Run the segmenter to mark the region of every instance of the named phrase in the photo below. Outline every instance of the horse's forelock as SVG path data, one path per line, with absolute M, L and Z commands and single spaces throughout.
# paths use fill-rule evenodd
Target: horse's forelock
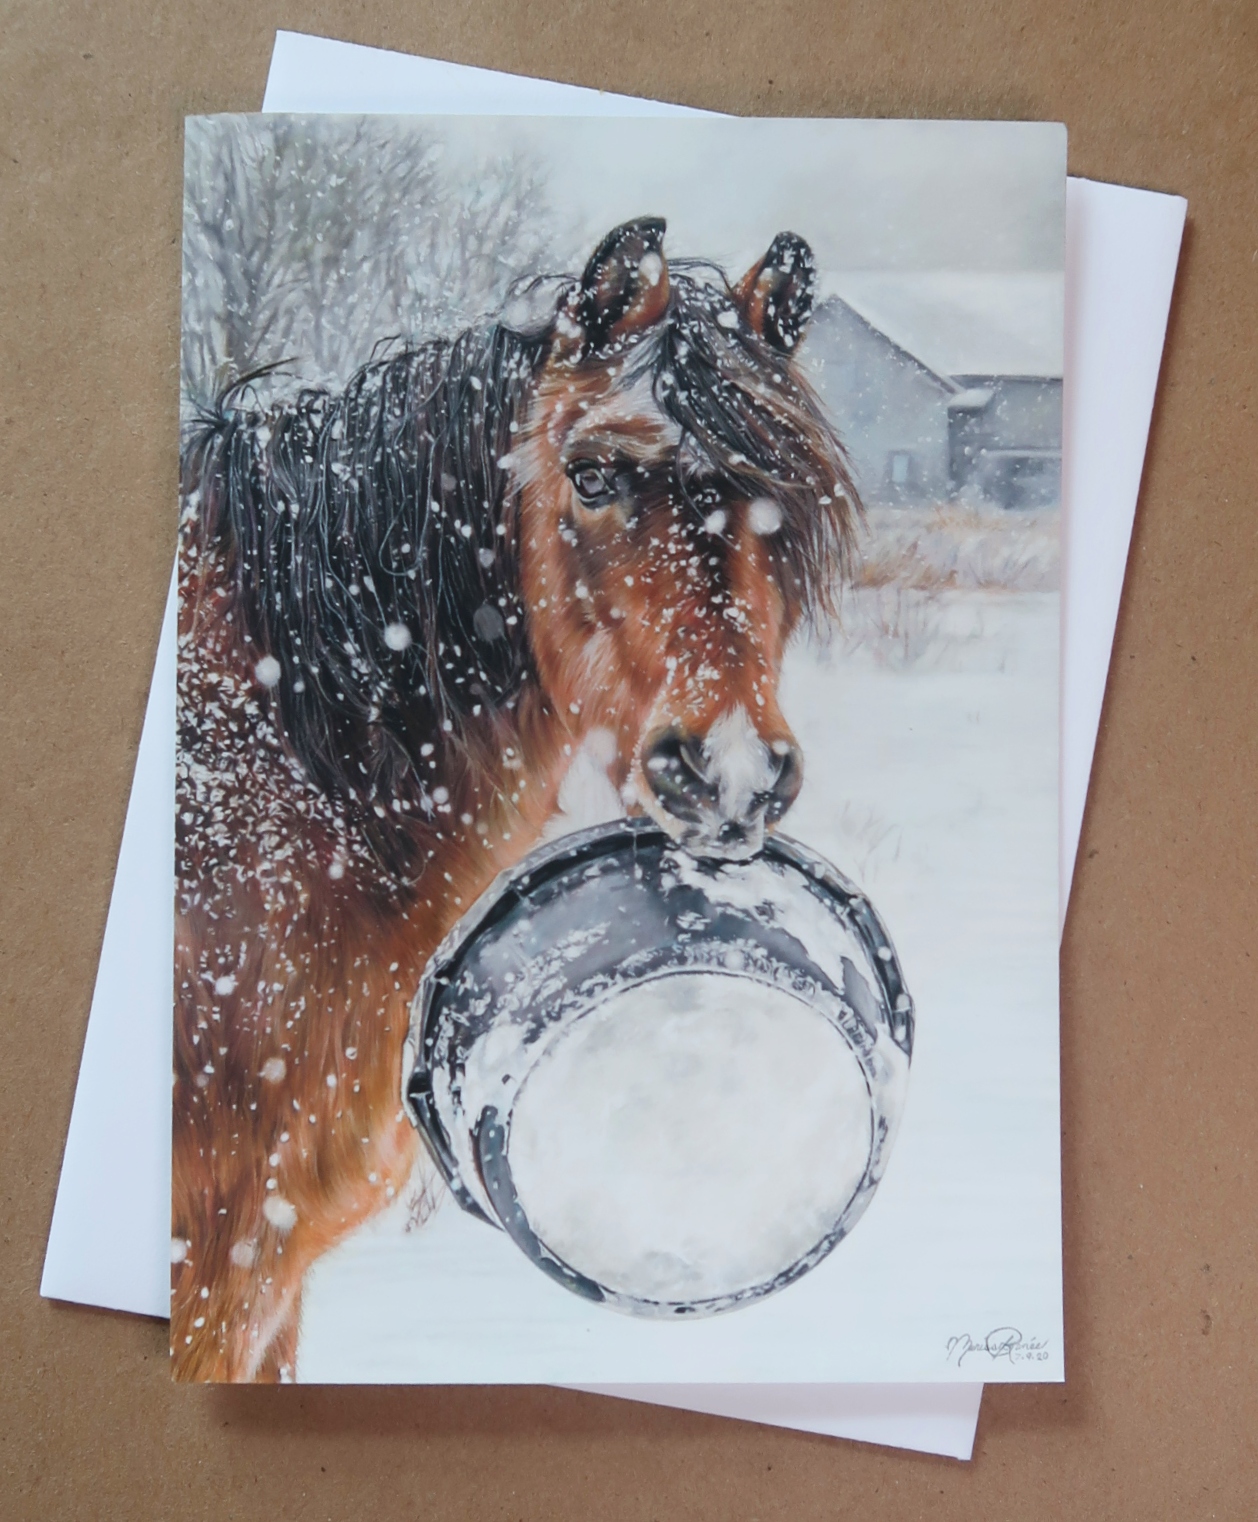
M 860 508 L 845 449 L 812 390 L 784 354 L 774 349 L 741 322 L 726 286 L 675 273 L 667 317 L 642 346 L 625 373 L 628 382 L 649 369 L 659 405 L 682 428 L 682 449 L 697 451 L 711 473 L 725 480 L 741 497 L 773 501 L 780 513 L 780 528 L 767 538 L 789 608 L 816 623 L 833 615 L 836 590 L 849 569 Z

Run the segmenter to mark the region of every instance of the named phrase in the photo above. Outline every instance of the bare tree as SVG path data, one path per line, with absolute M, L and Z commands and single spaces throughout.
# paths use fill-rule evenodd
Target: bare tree
M 203 118 L 189 121 L 185 152 L 183 378 L 184 407 L 202 406 L 235 377 L 280 362 L 307 381 L 342 383 L 382 339 L 414 340 L 449 331 L 500 305 L 515 280 L 562 264 L 539 167 L 519 153 L 487 160 L 457 176 L 446 168 L 441 145 L 430 131 L 415 123 L 276 116 Z

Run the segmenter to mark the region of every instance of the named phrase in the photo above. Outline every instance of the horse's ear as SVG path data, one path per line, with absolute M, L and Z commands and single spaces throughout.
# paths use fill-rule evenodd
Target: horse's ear
M 787 352 L 794 349 L 813 310 L 816 275 L 816 264 L 811 248 L 801 237 L 789 232 L 782 232 L 775 237 L 763 259 L 753 266 L 734 289 L 734 297 L 749 326 L 775 348 Z
M 580 331 L 581 346 L 585 353 L 596 353 L 657 322 L 666 309 L 670 290 L 668 270 L 662 249 L 666 222 L 660 218 L 641 218 L 616 227 L 601 242 L 589 260 L 569 311 Z

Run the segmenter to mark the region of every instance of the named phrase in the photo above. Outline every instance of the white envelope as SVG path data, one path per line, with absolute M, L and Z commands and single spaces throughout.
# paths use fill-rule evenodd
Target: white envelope
M 173 859 L 175 599 L 171 584 L 102 949 L 41 1287 L 45 1296 L 162 1317 L 168 1302 L 170 1007 L 170 948 L 173 936 Z M 1186 204 L 1179 198 L 1071 179 L 1067 199 L 1067 330 L 1064 462 L 1065 492 L 1062 694 L 1061 869 L 1063 915 L 1080 830 Z M 677 113 L 684 108 L 278 32 L 264 110 L 626 115 Z M 982 1386 L 955 1385 L 599 1386 L 603 1393 L 964 1458 L 971 1452 Z

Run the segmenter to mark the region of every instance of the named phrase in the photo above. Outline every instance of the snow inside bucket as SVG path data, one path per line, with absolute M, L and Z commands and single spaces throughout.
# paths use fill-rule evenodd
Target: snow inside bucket
M 684 974 L 655 979 L 617 995 L 574 1025 L 529 1074 L 514 1104 L 508 1155 L 520 1205 L 540 1242 L 580 1273 L 619 1293 L 646 1300 L 684 1302 L 733 1295 L 777 1277 L 822 1241 L 851 1200 L 865 1175 L 872 1144 L 872 1103 L 864 1073 L 850 1047 L 831 1023 L 792 995 L 739 977 Z
M 913 1043 L 913 1009 L 887 932 L 869 900 L 823 858 L 777 833 L 747 862 L 711 862 L 690 857 L 649 821 L 621 820 L 542 846 L 482 896 L 430 960 L 412 1006 L 402 1077 L 402 1100 L 461 1207 L 507 1233 L 534 1265 L 576 1295 L 638 1315 L 672 1318 L 725 1312 L 783 1289 L 821 1261 L 859 1221 L 883 1176 L 904 1104 Z

